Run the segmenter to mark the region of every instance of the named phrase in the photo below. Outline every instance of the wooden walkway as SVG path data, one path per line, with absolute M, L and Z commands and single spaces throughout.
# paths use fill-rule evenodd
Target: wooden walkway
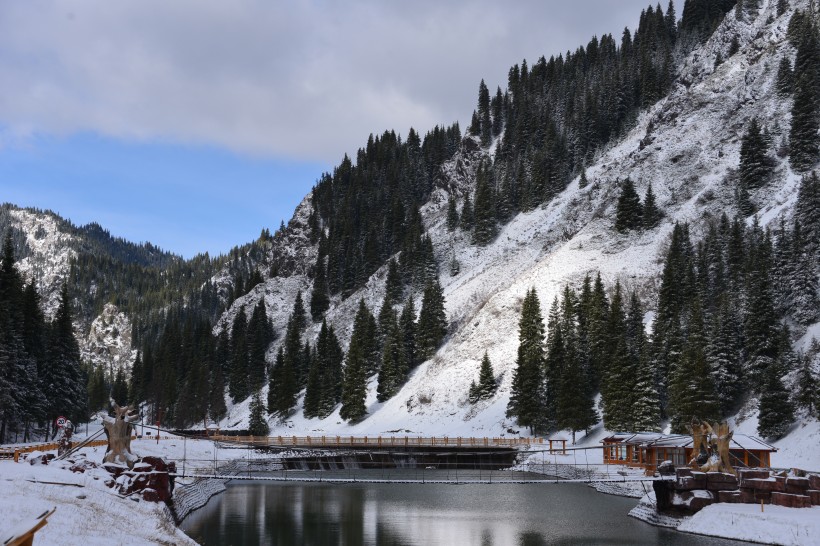
M 213 435 L 208 438 L 217 442 L 276 448 L 308 448 L 327 449 L 346 448 L 367 449 L 402 448 L 457 448 L 461 449 L 472 448 L 482 449 L 493 448 L 544 447 L 548 446 L 558 452 L 565 450 L 565 443 L 560 444 L 543 438 L 516 437 L 512 438 L 490 437 L 422 437 L 400 436 L 299 436 L 237 436 Z

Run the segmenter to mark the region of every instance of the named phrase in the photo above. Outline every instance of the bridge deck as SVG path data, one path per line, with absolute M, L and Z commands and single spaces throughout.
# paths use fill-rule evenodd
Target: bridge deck
M 653 477 L 627 476 L 615 478 L 598 478 L 562 479 L 521 473 L 501 472 L 485 472 L 483 477 L 475 473 L 456 473 L 450 472 L 448 476 L 436 475 L 425 476 L 420 470 L 414 478 L 409 475 L 388 475 L 372 477 L 353 474 L 346 475 L 333 472 L 287 472 L 276 475 L 258 475 L 190 474 L 177 473 L 172 475 L 182 478 L 205 478 L 231 480 L 281 482 L 346 483 L 361 483 L 388 484 L 393 483 L 416 484 L 451 484 L 455 485 L 482 484 L 488 485 L 511 484 L 572 484 L 674 481 L 674 477 Z
M 272 436 L 268 437 L 215 435 L 208 437 L 214 441 L 264 447 L 298 448 L 325 448 L 329 449 L 346 448 L 368 449 L 397 447 L 474 448 L 511 448 L 535 446 L 553 448 L 560 452 L 565 446 L 565 441 L 551 441 L 543 438 L 515 437 L 508 438 L 492 437 L 423 437 L 401 436 L 366 436 L 362 437 L 348 436 Z

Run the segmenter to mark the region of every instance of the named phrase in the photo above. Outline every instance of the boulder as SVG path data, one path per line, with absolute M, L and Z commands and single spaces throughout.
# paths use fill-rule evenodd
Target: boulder
M 810 487 L 809 479 L 804 477 L 787 477 L 785 484 L 785 492 L 792 494 L 805 495 L 807 491 Z
M 806 494 L 810 497 L 811 503 L 811 504 L 816 506 L 820 505 L 820 490 L 815 490 L 811 489 L 806 491 Z
M 808 476 L 809 481 L 810 485 L 810 489 L 815 490 L 820 490 L 820 475 L 817 475 L 813 474 Z
M 723 503 L 744 503 L 742 492 L 738 490 L 733 491 L 725 490 L 717 491 L 717 501 Z
M 771 500 L 772 504 L 785 507 L 796 508 L 807 508 L 811 507 L 811 501 L 808 495 L 800 495 L 778 492 L 773 492 L 771 495 Z
M 741 481 L 747 479 L 766 479 L 770 477 L 770 471 L 763 469 L 738 469 L 738 476 Z
M 738 489 L 738 479 L 732 474 L 716 472 L 709 472 L 707 475 L 707 489 L 710 491 L 730 491 Z
M 781 492 L 785 492 L 785 477 L 781 482 L 775 478 L 761 479 L 746 479 L 741 482 L 741 487 L 753 489 L 757 491 L 763 491 L 770 492 L 774 491 Z
M 85 459 L 80 459 L 72 465 L 69 469 L 71 472 L 78 473 L 83 473 L 87 470 L 99 467 L 98 465 L 92 461 Z

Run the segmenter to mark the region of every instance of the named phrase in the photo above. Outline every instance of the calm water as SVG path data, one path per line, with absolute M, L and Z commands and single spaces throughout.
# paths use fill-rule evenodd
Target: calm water
M 213 498 L 206 506 L 190 515 L 181 526 L 202 545 L 349 545 L 368 544 L 391 545 L 498 545 L 578 545 L 597 544 L 726 545 L 742 543 L 682 534 L 648 525 L 626 516 L 637 500 L 601 494 L 582 484 L 540 485 L 336 484 L 251 482 L 229 482 L 227 491 Z

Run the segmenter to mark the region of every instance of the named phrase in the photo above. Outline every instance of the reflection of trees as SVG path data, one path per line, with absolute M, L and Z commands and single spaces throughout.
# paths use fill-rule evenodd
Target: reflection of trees
M 547 543 L 543 536 L 539 533 L 531 531 L 520 533 L 518 537 L 518 546 L 546 546 Z

